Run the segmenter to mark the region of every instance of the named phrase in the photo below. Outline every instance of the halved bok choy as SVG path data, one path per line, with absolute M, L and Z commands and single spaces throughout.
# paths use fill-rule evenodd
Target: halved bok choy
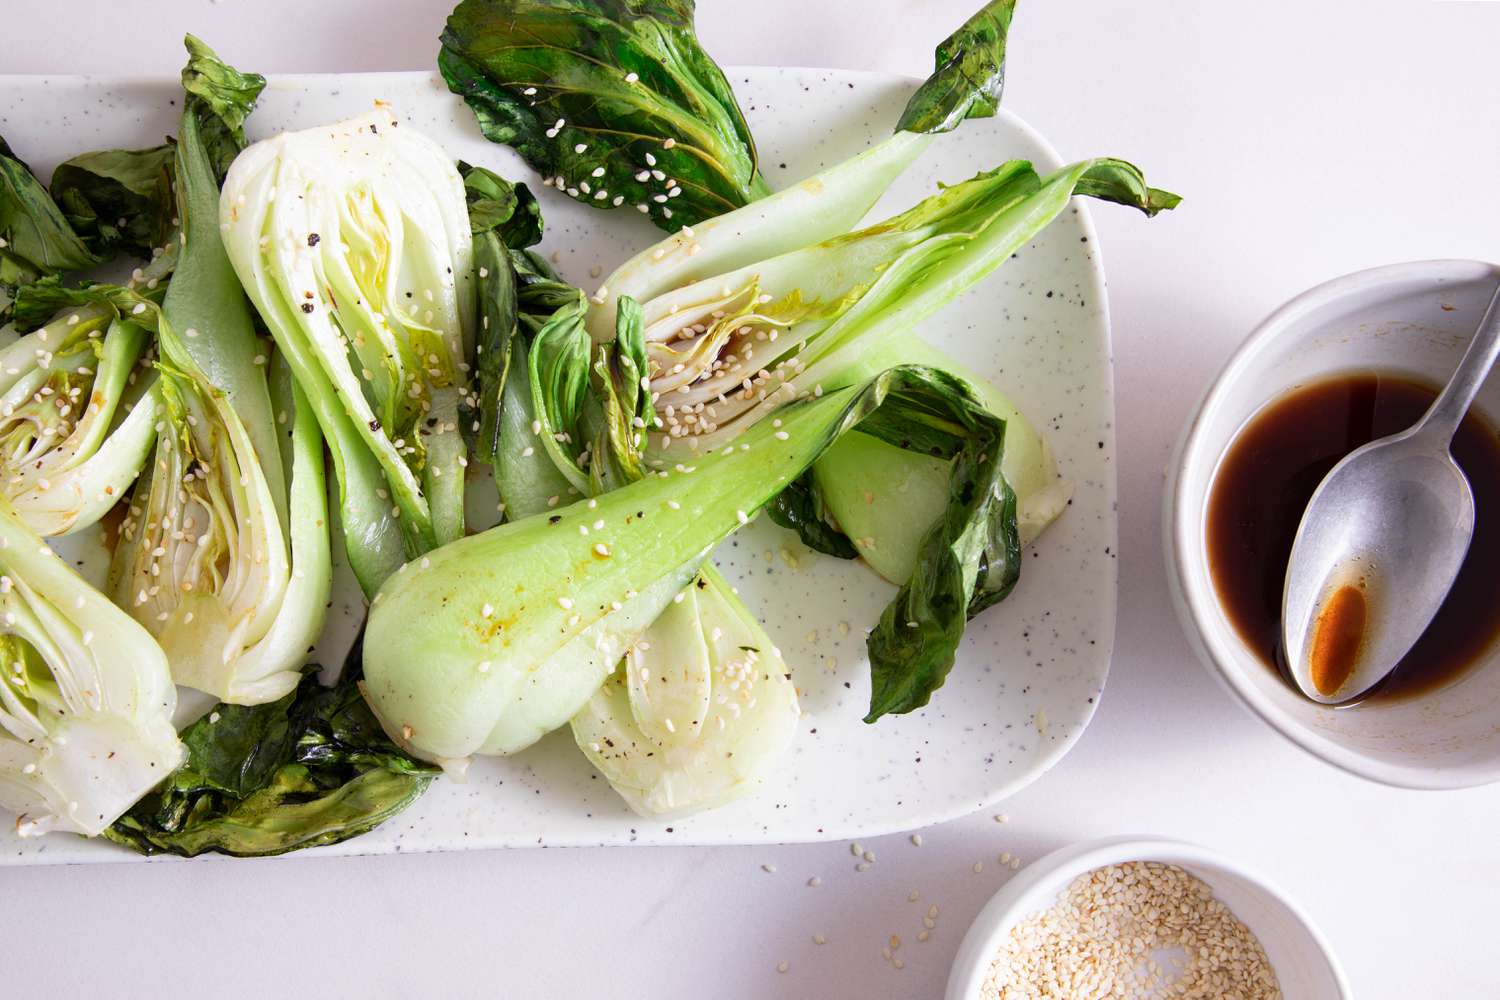
M 1014 531 L 1014 497 L 1000 473 L 1005 425 L 981 407 L 961 382 L 935 370 L 902 366 L 866 382 L 789 404 L 774 419 L 750 427 L 740 439 L 681 467 L 658 472 L 607 493 L 515 521 L 442 547 L 392 577 L 372 604 L 365 646 L 366 696 L 392 737 L 421 758 L 454 764 L 474 754 L 508 753 L 516 739 L 547 730 L 564 692 L 581 707 L 697 574 L 712 549 L 804 472 L 838 437 L 858 425 L 886 440 L 952 457 L 949 503 L 923 547 L 921 579 L 901 589 L 872 634 L 872 719 L 924 704 L 949 671 L 967 616 L 1004 596 L 1016 579 L 1019 550 Z M 552 680 L 535 698 L 527 687 L 542 674 Z
M 756 789 L 787 752 L 796 734 L 800 712 L 795 683 L 783 656 L 727 582 L 706 562 L 698 577 L 662 613 L 572 719 L 572 732 L 580 748 L 631 808 L 642 815 L 665 818 L 712 808 Z
M 527 677 L 510 714 L 528 723 L 495 745 L 510 753 L 571 719 L 578 744 L 632 807 L 646 814 L 703 810 L 754 788 L 784 753 L 795 733 L 799 712 L 795 686 L 773 643 L 711 563 L 707 562 L 629 649 L 624 666 L 600 656 L 585 670 L 568 658 L 553 657 Z M 561 281 L 540 258 L 515 247 L 531 237 L 525 222 L 529 193 L 477 168 L 466 168 L 481 306 L 478 376 L 482 418 L 475 445 L 478 456 L 493 465 L 507 516 L 514 520 L 546 512 L 567 499 L 593 496 L 641 478 L 645 425 L 654 419 L 649 391 L 641 384 L 646 368 L 639 309 L 624 301 L 613 343 L 595 349 L 584 326 L 588 305 L 581 291 Z M 749 713 L 729 695 L 758 683 L 759 692 Z M 646 761 L 652 766 L 648 778 L 638 768 Z
M 250 310 L 220 238 L 218 178 L 201 119 L 208 117 L 204 99 L 189 91 L 176 150 L 178 209 L 182 221 L 181 256 L 160 310 L 151 304 L 141 314 L 157 331 L 160 410 L 155 454 L 136 487 L 111 567 L 110 589 L 116 601 L 154 635 L 165 651 L 175 680 L 227 703 L 248 705 L 276 701 L 298 687 L 306 657 L 321 632 L 332 581 L 321 438 L 312 409 L 277 354 L 275 368 L 276 402 L 268 380 L 270 350 L 256 337 Z
M 1043 177 L 1026 161 L 1013 161 L 946 188 L 894 217 L 850 233 L 835 230 L 833 217 L 809 224 L 804 192 L 849 183 L 863 190 L 858 202 L 873 203 L 890 179 L 857 159 L 690 232 L 678 232 L 624 265 L 606 284 L 611 296 L 644 289 L 645 340 L 658 422 L 648 440 L 648 459 L 659 465 L 685 461 L 722 445 L 790 400 L 857 382 L 882 366 L 910 362 L 953 365 L 909 334 L 927 318 L 1006 260 L 1057 216 L 1075 193 L 1132 206 L 1150 215 L 1176 204 L 1176 196 L 1150 188 L 1134 166 L 1112 158 L 1082 161 Z M 882 533 L 839 531 L 845 519 L 854 523 L 894 492 L 930 460 L 910 453 L 871 464 L 857 437 L 837 447 L 831 460 L 839 469 L 812 476 L 773 511 L 780 522 L 798 527 L 808 544 L 839 555 L 862 554 L 897 584 L 906 580 L 902 567 L 921 540 L 922 523 L 890 513 L 881 520 Z M 1011 420 L 1009 447 L 1018 457 L 1007 471 L 1016 476 L 1029 541 L 1066 501 L 1049 457 L 1029 422 Z M 762 235 L 767 257 L 745 263 L 733 237 L 752 224 Z M 994 390 L 985 390 L 1000 411 L 1014 416 L 1016 409 Z M 703 274 L 700 257 L 731 265 L 723 272 Z M 607 310 L 589 324 L 596 341 L 603 339 Z M 674 275 L 663 284 L 652 269 L 660 265 Z M 881 548 L 907 555 L 895 560 L 881 558 Z M 820 484 L 837 479 L 840 489 L 827 492 Z
M 340 514 L 351 565 L 368 594 L 404 560 L 464 535 L 464 446 L 458 411 L 468 392 L 474 306 L 472 248 L 462 180 L 445 152 L 382 106 L 344 122 L 276 136 L 247 148 L 234 162 L 225 181 L 219 212 L 226 246 L 235 270 L 307 396 L 331 451 L 340 488 Z
M 184 753 L 171 722 L 177 696 L 164 655 L 146 631 L 80 577 L 22 522 L 9 502 L 0 499 L 0 806 L 16 814 L 16 829 L 23 837 L 58 830 L 93 836 L 103 832 L 116 818 L 176 768 Z
M 122 499 L 150 454 L 155 435 L 154 397 L 149 395 L 150 373 L 138 365 L 151 333 L 108 298 L 102 296 L 65 307 L 43 326 L 19 337 L 10 327 L 0 332 L 12 338 L 0 352 L 0 492 L 30 529 L 44 536 L 66 535 L 89 527 Z

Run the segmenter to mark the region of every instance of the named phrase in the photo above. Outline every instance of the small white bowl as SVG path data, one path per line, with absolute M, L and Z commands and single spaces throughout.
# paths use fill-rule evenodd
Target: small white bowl
M 1347 1000 L 1353 994 L 1325 939 L 1297 906 L 1281 892 L 1239 864 L 1196 845 L 1161 838 L 1124 836 L 1103 839 L 1066 847 L 1033 862 L 1009 881 L 980 912 L 959 947 L 947 987 L 945 1000 L 977 1000 L 993 958 L 1012 926 L 1029 916 L 1052 907 L 1073 879 L 1097 868 L 1133 861 L 1152 861 L 1177 865 L 1210 886 L 1214 893 L 1256 935 L 1276 973 L 1283 995 L 1290 1000 Z
M 1168 577 L 1179 617 L 1200 658 L 1243 704 L 1305 750 L 1354 774 L 1391 785 L 1427 789 L 1466 787 L 1500 780 L 1500 648 L 1491 648 L 1486 658 L 1447 688 L 1393 703 L 1376 702 L 1345 710 L 1318 705 L 1293 690 L 1247 646 L 1221 608 L 1210 574 L 1205 541 L 1207 499 L 1221 459 L 1242 428 L 1265 404 L 1294 388 L 1336 373 L 1377 369 L 1401 371 L 1440 385 L 1450 376 L 1478 324 L 1500 278 L 1500 266 L 1474 261 L 1448 260 L 1391 265 L 1349 275 L 1317 287 L 1292 300 L 1261 323 L 1235 353 L 1204 398 L 1178 446 L 1164 500 L 1164 536 Z M 1475 406 L 1486 415 L 1500 414 L 1500 378 L 1490 378 Z

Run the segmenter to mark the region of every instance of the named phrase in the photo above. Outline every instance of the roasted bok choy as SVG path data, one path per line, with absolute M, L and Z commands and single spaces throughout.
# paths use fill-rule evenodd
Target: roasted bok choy
M 150 379 L 138 365 L 151 333 L 112 301 L 102 298 L 67 307 L 42 327 L 13 340 L 0 351 L 0 492 L 27 526 L 42 536 L 64 535 L 89 527 L 122 499 L 149 456 L 155 434 L 154 397 L 145 391 Z
M 207 101 L 189 90 L 176 149 L 176 178 L 182 231 L 179 261 L 159 313 L 152 305 L 141 318 L 156 318 L 160 411 L 155 455 L 135 489 L 111 568 L 110 589 L 116 601 L 146 627 L 164 647 L 175 680 L 233 705 L 277 701 L 298 686 L 305 657 L 320 635 L 331 586 L 331 566 L 321 439 L 312 410 L 277 360 L 279 402 L 273 406 L 267 350 L 255 335 L 251 313 L 219 236 L 219 185 L 204 123 L 216 120 Z M 236 89 L 235 96 L 253 103 L 259 85 Z M 211 56 L 200 52 L 190 68 Z
M 1027 161 L 1013 161 L 951 186 L 896 216 L 851 233 L 836 230 L 837 214 L 818 217 L 804 210 L 811 191 L 828 192 L 853 204 L 871 204 L 890 182 L 876 148 L 799 186 L 665 240 L 627 263 L 605 282 L 608 301 L 641 294 L 647 355 L 658 423 L 648 440 L 648 453 L 656 463 L 682 462 L 726 443 L 789 400 L 856 382 L 872 373 L 872 358 L 886 365 L 918 361 L 953 366 L 909 335 L 922 321 L 1008 259 L 1062 212 L 1074 192 L 1135 207 L 1149 215 L 1175 204 L 1176 197 L 1148 187 L 1136 167 L 1114 159 L 1085 160 L 1042 178 Z M 848 556 L 857 550 L 898 584 L 907 580 L 898 567 L 910 559 L 882 559 L 881 551 L 910 554 L 927 524 L 895 513 L 876 523 L 861 509 L 879 505 L 932 460 L 917 454 L 871 463 L 853 454 L 863 443 L 856 437 L 830 457 L 840 471 L 812 475 L 773 508 L 773 515 L 821 551 Z M 1029 542 L 1066 501 L 1045 448 L 1028 422 L 1015 420 L 1009 432 L 1018 457 L 1009 469 L 1028 490 L 1020 497 Z M 588 318 L 596 342 L 611 337 L 607 307 Z M 746 262 L 741 233 L 757 231 L 764 258 Z M 880 533 L 838 531 L 862 519 Z M 1016 412 L 998 393 L 987 391 L 1000 413 Z
M 799 710 L 792 678 L 768 634 L 713 566 L 706 563 L 632 646 L 624 668 L 592 698 L 598 672 L 572 670 L 567 659 L 553 657 L 530 677 L 513 714 L 531 725 L 505 743 L 503 752 L 513 752 L 572 717 L 576 740 L 632 807 L 645 814 L 679 814 L 709 807 L 754 788 L 772 769 L 794 737 Z M 507 516 L 517 519 L 550 510 L 567 497 L 591 496 L 642 478 L 644 427 L 654 419 L 639 310 L 623 306 L 613 343 L 594 349 L 583 323 L 589 307 L 581 291 L 559 280 L 540 257 L 513 248 L 531 238 L 529 193 L 479 168 L 466 168 L 482 317 L 479 341 L 480 457 L 494 465 Z M 753 687 L 758 691 L 748 716 L 730 694 Z M 637 768 L 645 761 L 653 766 L 647 778 Z
M 177 698 L 164 655 L 148 633 L 59 559 L 38 535 L 24 525 L 8 502 L 0 500 L 0 697 L 0 805 L 17 815 L 16 828 L 23 836 L 61 830 L 96 836 L 175 769 L 184 754 L 171 722 Z
M 458 411 L 468 392 L 474 316 L 473 255 L 463 182 L 447 153 L 382 107 L 339 124 L 280 135 L 252 146 L 233 161 L 219 206 L 226 247 L 236 272 L 308 398 L 330 448 L 340 489 L 340 513 L 350 563 L 368 594 L 406 558 L 463 537 L 465 445 Z
M 445 546 L 394 576 L 372 602 L 364 659 L 367 697 L 391 734 L 417 755 L 452 766 L 475 754 L 502 754 L 526 745 L 583 704 L 694 577 L 712 549 L 795 479 L 842 434 L 859 425 L 886 440 L 953 458 L 949 505 L 923 545 L 924 584 L 901 589 L 872 637 L 873 717 L 922 705 L 947 674 L 967 615 L 1003 597 L 1016 580 L 1018 547 L 1014 534 L 1014 497 L 1000 473 L 1004 424 L 981 407 L 962 383 L 939 371 L 903 366 L 857 385 L 787 405 L 775 419 L 753 426 L 739 440 L 695 461 L 550 513 L 540 513 Z

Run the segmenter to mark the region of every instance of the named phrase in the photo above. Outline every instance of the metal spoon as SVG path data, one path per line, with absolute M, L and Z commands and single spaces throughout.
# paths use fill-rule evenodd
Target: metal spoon
M 1282 622 L 1286 667 L 1304 695 L 1325 705 L 1358 699 L 1388 675 L 1423 634 L 1441 606 L 1460 570 L 1474 532 L 1474 503 L 1469 481 L 1450 455 L 1450 443 L 1500 352 L 1500 292 L 1498 288 L 1455 373 L 1424 416 L 1410 429 L 1369 443 L 1349 454 L 1324 478 L 1307 505 L 1294 541 L 1283 593 Z

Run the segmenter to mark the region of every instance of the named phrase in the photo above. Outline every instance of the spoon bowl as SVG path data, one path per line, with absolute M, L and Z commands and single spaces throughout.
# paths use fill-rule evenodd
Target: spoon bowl
M 1461 568 L 1474 532 L 1474 504 L 1471 485 L 1450 454 L 1450 443 L 1500 353 L 1500 290 L 1498 286 L 1456 370 L 1429 409 L 1411 429 L 1369 443 L 1346 456 L 1324 479 L 1308 503 L 1292 548 L 1282 600 L 1282 632 L 1287 671 L 1304 695 L 1322 704 L 1336 704 L 1357 699 L 1385 679 L 1424 633 L 1440 609 Z
M 1433 441 L 1431 433 L 1413 430 L 1369 443 L 1348 455 L 1329 473 L 1311 499 L 1294 544 L 1283 596 L 1284 638 L 1287 670 L 1303 694 L 1323 704 L 1338 704 L 1358 698 L 1380 683 L 1414 646 L 1440 608 L 1460 570 L 1474 532 L 1474 499 L 1468 480 L 1449 454 L 1446 440 Z

